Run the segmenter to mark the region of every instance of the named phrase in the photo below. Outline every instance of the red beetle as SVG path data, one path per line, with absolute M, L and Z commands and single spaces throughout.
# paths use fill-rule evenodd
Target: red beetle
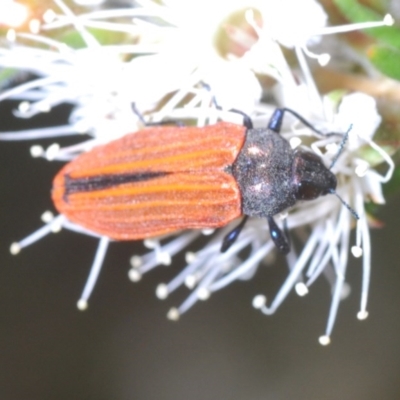
M 170 233 L 178 230 L 222 227 L 240 216 L 245 216 L 241 223 L 225 237 L 221 250 L 225 251 L 237 238 L 248 216 L 266 218 L 269 224 L 271 237 L 278 248 L 285 254 L 290 250 L 288 240 L 275 223 L 273 216 L 287 208 L 293 206 L 297 200 L 308 200 L 330 193 L 335 193 L 336 178 L 316 154 L 300 150 L 293 151 L 288 142 L 279 133 L 285 110 L 290 112 L 316 132 L 320 133 L 294 111 L 287 109 L 276 109 L 267 128 L 254 129 L 250 119 L 244 115 L 244 126 L 224 122 L 204 127 L 149 127 L 98 147 L 78 157 L 63 168 L 54 179 L 52 197 L 56 208 L 71 221 L 98 234 L 117 240 L 136 240 Z

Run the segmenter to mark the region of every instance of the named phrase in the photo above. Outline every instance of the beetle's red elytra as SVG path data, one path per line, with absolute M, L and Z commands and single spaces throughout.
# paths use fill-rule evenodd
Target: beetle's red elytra
M 55 207 L 71 221 L 88 229 L 115 240 L 137 240 L 165 234 L 184 229 L 214 228 L 223 226 L 241 215 L 241 201 L 239 185 L 229 171 L 244 143 L 246 130 L 244 126 L 222 122 L 205 128 L 187 127 L 151 127 L 125 136 L 108 144 L 96 147 L 91 151 L 80 156 L 65 166 L 54 179 L 52 195 Z
M 336 178 L 317 155 L 303 150 L 292 150 L 289 144 L 279 133 L 285 111 L 290 112 L 313 130 L 320 132 L 291 109 L 276 109 L 267 128 L 254 129 L 250 119 L 244 115 L 245 126 L 224 122 L 204 127 L 185 127 L 169 126 L 149 127 L 93 149 L 81 155 L 65 166 L 56 176 L 53 183 L 52 197 L 56 208 L 72 222 L 98 234 L 117 240 L 138 240 L 166 234 L 185 229 L 219 228 L 242 216 L 246 217 L 236 228 L 225 237 L 221 251 L 226 251 L 237 238 L 248 216 L 266 218 L 268 222 L 272 239 L 279 250 L 286 254 L 290 249 L 289 242 L 272 217 L 301 200 L 308 200 L 330 193 L 335 193 Z

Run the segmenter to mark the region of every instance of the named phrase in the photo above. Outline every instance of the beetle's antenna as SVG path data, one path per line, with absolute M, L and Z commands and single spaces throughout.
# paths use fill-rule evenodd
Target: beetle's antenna
M 344 134 L 338 150 L 337 153 L 333 159 L 329 168 L 330 169 L 332 169 L 335 164 L 342 153 L 344 149 L 344 147 L 347 141 L 349 136 L 349 132 L 350 132 L 353 126 L 351 123 L 346 133 Z
M 360 218 L 356 211 L 345 201 L 341 198 L 341 197 L 336 191 L 332 190 L 331 193 L 332 194 L 336 195 L 341 202 L 350 212 L 356 220 L 359 220 Z
M 349 132 L 350 132 L 353 126 L 351 123 L 347 131 L 343 136 L 343 137 L 339 146 L 339 149 L 337 153 L 333 159 L 329 169 L 332 169 L 335 164 L 342 153 L 349 136 Z M 336 191 L 332 190 L 331 193 L 335 195 L 341 202 L 350 212 L 356 220 L 360 219 L 359 215 L 357 213 L 347 202 L 343 200 L 339 194 Z

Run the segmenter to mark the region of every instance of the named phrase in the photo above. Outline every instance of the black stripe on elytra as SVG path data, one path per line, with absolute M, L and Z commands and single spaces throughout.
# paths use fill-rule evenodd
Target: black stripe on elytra
M 64 178 L 65 190 L 64 197 L 74 193 L 97 191 L 128 183 L 148 181 L 149 180 L 165 176 L 171 173 L 170 172 L 158 171 L 153 171 L 149 172 L 141 172 L 125 174 L 117 174 L 101 175 L 79 178 L 73 178 L 67 173 Z

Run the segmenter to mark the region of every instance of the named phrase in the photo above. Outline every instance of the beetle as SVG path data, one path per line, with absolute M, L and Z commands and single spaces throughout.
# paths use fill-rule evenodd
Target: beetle
M 285 254 L 290 250 L 289 240 L 273 219 L 275 215 L 292 206 L 299 200 L 310 200 L 326 194 L 335 193 L 337 183 L 335 175 L 324 164 L 321 158 L 315 154 L 304 150 L 293 150 L 287 140 L 279 134 L 285 112 L 289 112 L 314 131 L 321 133 L 297 113 L 287 108 L 277 108 L 273 114 L 266 128 L 255 129 L 249 117 L 237 110 L 244 118 L 244 125 L 222 122 L 204 127 L 152 126 L 97 147 L 86 153 L 82 154 L 62 168 L 53 181 L 52 198 L 56 208 L 72 222 L 103 236 L 116 240 L 137 240 L 171 233 L 183 229 L 219 228 L 238 218 L 243 217 L 239 225 L 226 235 L 220 250 L 225 252 L 236 240 L 248 217 L 264 218 L 268 221 L 271 238 L 278 249 Z

